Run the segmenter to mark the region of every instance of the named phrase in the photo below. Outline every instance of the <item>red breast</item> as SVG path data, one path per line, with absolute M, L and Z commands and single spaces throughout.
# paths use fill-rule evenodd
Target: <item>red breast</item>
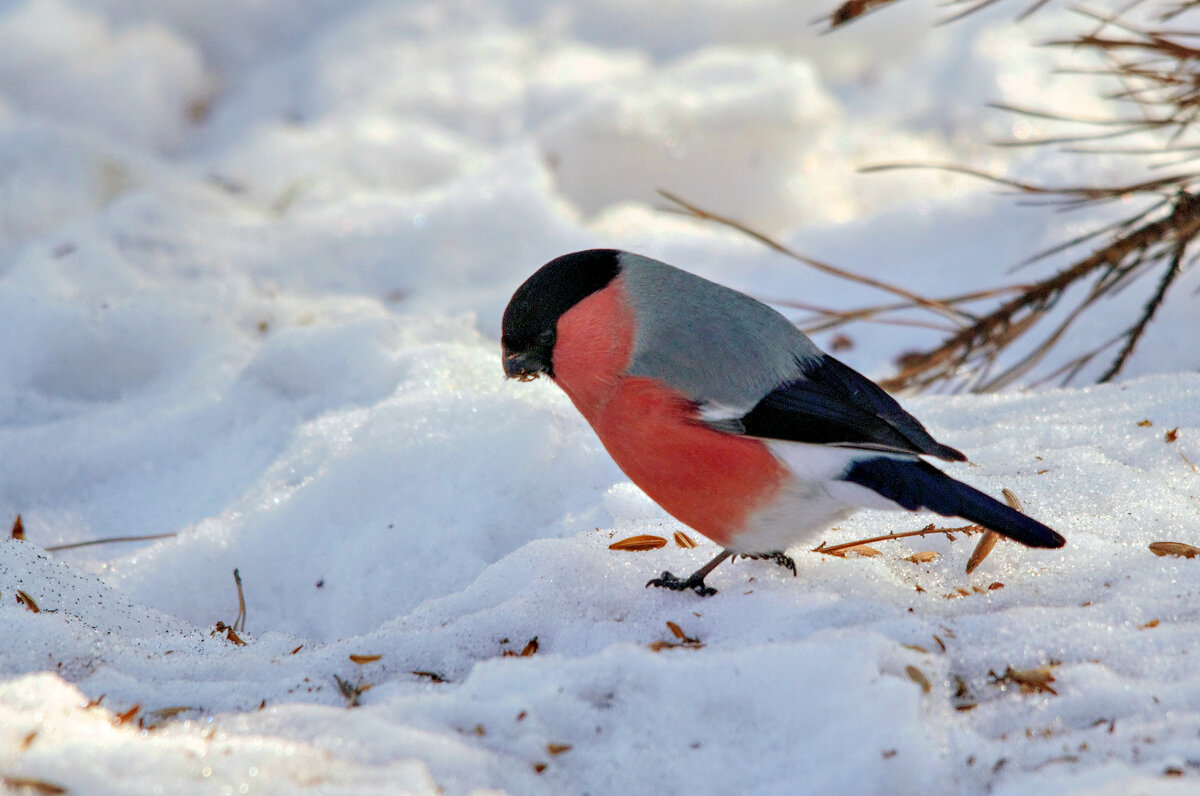
M 553 356 L 554 378 L 593 427 L 604 446 L 623 472 L 658 504 L 682 522 L 721 545 L 728 546 L 756 509 L 770 501 L 782 486 L 788 472 L 760 440 L 718 432 L 701 423 L 695 404 L 666 384 L 653 378 L 625 375 L 633 355 L 637 319 L 626 297 L 621 277 L 577 304 L 559 318 Z

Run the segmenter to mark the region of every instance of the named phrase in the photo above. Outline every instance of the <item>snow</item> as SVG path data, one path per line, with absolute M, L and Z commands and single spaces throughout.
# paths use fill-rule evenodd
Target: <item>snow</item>
M 804 548 L 923 528 L 933 517 L 864 511 L 793 553 L 798 577 L 764 561 L 723 563 L 711 599 L 642 588 L 661 571 L 690 572 L 717 548 L 610 551 L 616 539 L 684 530 L 626 480 L 554 385 L 503 381 L 496 342 L 501 312 L 515 286 L 550 257 L 598 244 L 636 250 L 765 297 L 855 308 L 880 296 L 814 273 L 734 233 L 658 211 L 657 187 L 761 227 L 807 253 L 933 295 L 992 286 L 1063 265 L 1055 258 L 1013 277 L 1001 269 L 1088 226 L 1088 219 L 1020 208 L 986 184 L 940 173 L 857 174 L 864 163 L 915 159 L 970 163 L 1053 184 L 1131 174 L 1119 159 L 1094 160 L 1082 176 L 1044 151 L 988 148 L 987 141 L 1014 134 L 1013 118 L 980 106 L 1033 96 L 1089 116 L 1105 111 L 1091 93 L 1041 70 L 1058 55 L 1026 46 L 1064 22 L 1047 11 L 1018 27 L 1002 8 L 939 28 L 934 4 L 913 0 L 827 37 L 807 23 L 824 9 L 790 2 L 568 3 L 175 2 L 18 0 L 0 6 L 0 520 L 23 515 L 28 540 L 0 540 L 0 776 L 11 791 L 32 779 L 80 793 L 876 793 L 1059 794 L 1192 793 L 1200 773 L 1197 560 L 1154 556 L 1150 542 L 1200 540 L 1200 350 L 1195 345 L 1195 268 L 1183 275 L 1119 383 L 1088 388 L 902 398 L 936 435 L 972 458 L 952 473 L 996 495 L 1004 487 L 1069 540 L 1061 552 L 1001 544 L 972 576 L 962 572 L 975 538 L 934 536 L 878 543 L 879 557 L 834 558 Z M 938 340 L 931 330 L 856 326 L 847 362 L 881 376 L 897 353 Z M 1065 339 L 1061 363 L 1149 294 L 1139 282 Z M 240 646 L 214 628 L 237 614 L 233 570 L 243 581 L 248 615 Z M 160 540 L 47 552 L 56 544 L 138 534 L 175 534 Z M 1025 692 L 1004 672 L 1051 667 L 1053 691 Z

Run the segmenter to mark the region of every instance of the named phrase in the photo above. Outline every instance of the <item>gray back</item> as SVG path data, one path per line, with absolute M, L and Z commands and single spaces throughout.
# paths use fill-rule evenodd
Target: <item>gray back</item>
M 748 409 L 782 382 L 798 377 L 803 363 L 822 356 L 822 352 L 781 314 L 751 297 L 653 259 L 625 252 L 620 255 L 621 272 L 638 324 L 630 375 L 652 377 L 666 382 L 694 400 L 726 407 Z

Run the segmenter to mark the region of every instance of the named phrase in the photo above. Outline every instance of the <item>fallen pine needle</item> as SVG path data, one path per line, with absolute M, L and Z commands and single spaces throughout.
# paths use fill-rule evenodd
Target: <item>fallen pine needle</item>
M 380 654 L 349 654 L 349 660 L 360 665 L 371 663 L 380 660 L 383 656 Z

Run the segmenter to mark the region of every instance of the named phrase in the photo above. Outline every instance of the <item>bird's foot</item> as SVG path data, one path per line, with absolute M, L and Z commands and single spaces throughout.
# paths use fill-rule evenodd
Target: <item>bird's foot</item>
M 778 565 L 788 570 L 792 573 L 793 577 L 797 576 L 797 571 L 794 559 L 787 555 L 782 551 L 774 551 L 769 553 L 747 554 L 739 554 L 741 558 L 746 558 L 758 560 L 769 560 Z
M 703 575 L 697 572 L 685 579 L 682 579 L 665 570 L 660 576 L 647 582 L 646 587 L 653 586 L 677 591 L 692 590 L 701 597 L 706 597 L 717 593 L 716 589 L 705 585 Z

